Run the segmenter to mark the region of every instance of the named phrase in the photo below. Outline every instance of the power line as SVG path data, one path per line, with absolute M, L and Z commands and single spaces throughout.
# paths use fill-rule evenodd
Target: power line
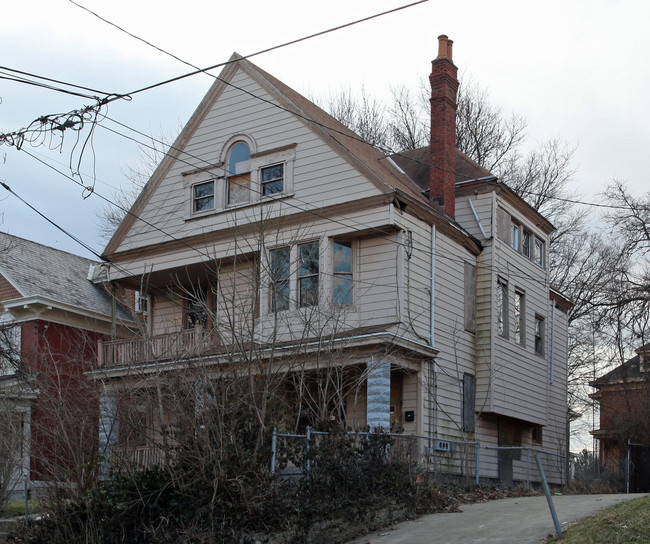
M 223 62 L 204 68 L 200 68 L 153 44 L 113 23 L 73 0 L 68 0 L 74 5 L 90 13 L 104 22 L 114 27 L 130 36 L 167 55 L 195 69 L 195 71 L 135 90 L 127 94 L 129 96 L 190 77 L 202 73 L 206 73 L 217 68 L 221 67 L 236 61 L 229 61 Z M 430 1 L 428 0 L 418 0 L 418 1 L 360 19 L 303 37 L 279 44 L 247 55 L 241 58 L 246 59 L 279 49 L 285 47 L 355 25 L 386 15 L 400 11 Z
M 108 260 L 84 242 L 56 223 L 13 191 L 5 182 L 0 181 L 0 185 L 11 194 L 26 205 L 44 219 L 67 236 L 69 237 L 101 260 L 107 262 Z
M 70 83 L 60 80 L 54 79 L 24 71 L 11 68 L 4 66 L 0 66 L 0 70 L 29 77 L 46 81 L 69 87 L 92 92 L 98 94 L 108 96 L 114 94 L 87 87 Z M 23 77 L 17 80 L 29 83 L 38 84 L 37 82 L 32 82 Z M 97 98 L 96 96 L 84 95 L 81 94 L 77 95 L 87 98 Z M 59 90 L 63 92 L 69 92 L 59 88 L 52 87 L 53 90 Z

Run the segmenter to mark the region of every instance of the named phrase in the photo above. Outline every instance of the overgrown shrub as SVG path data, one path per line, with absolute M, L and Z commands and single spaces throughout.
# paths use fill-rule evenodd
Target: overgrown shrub
M 168 465 L 128 473 L 124 471 L 113 474 L 109 480 L 101 482 L 79 497 L 60 496 L 50 502 L 47 517 L 17 538 L 18 542 L 37 544 L 78 543 L 115 544 L 125 542 L 137 544 L 162 543 L 247 542 L 250 534 L 293 530 L 298 542 L 315 522 L 334 519 L 361 519 L 365 513 L 381 507 L 405 507 L 414 513 L 429 511 L 441 501 L 437 487 L 410 462 L 410 456 L 399 450 L 387 435 L 351 435 L 343 433 L 317 437 L 308 453 L 298 447 L 293 463 L 309 462 L 310 470 L 297 479 L 289 479 L 271 475 L 269 469 L 269 451 L 256 451 L 254 436 L 259 430 L 251 423 L 231 446 L 233 451 L 203 458 L 201 466 L 197 466 L 197 442 L 189 439 L 178 449 L 174 462 Z

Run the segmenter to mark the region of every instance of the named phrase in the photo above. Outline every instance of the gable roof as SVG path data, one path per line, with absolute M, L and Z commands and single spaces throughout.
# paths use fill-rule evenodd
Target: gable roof
M 249 61 L 235 53 L 215 81 L 145 186 L 131 209 L 131 213 L 126 216 L 105 248 L 104 254 L 108 256 L 116 252 L 147 203 L 181 154 L 193 135 L 215 104 L 238 70 L 243 71 L 273 97 L 276 102 L 268 102 L 294 115 L 304 122 L 341 156 L 366 176 L 382 193 L 399 192 L 427 207 L 429 201 L 422 193 L 421 189 L 381 151 L 366 142 L 359 136 L 305 97 Z M 435 209 L 432 213 L 440 215 Z
M 86 258 L 5 233 L 0 233 L 0 274 L 4 276 L 20 294 L 22 298 L 41 299 L 91 312 L 110 316 L 111 311 L 110 295 L 87 279 L 90 264 L 99 264 Z
M 627 380 L 643 378 L 648 378 L 650 373 L 641 369 L 641 353 L 647 358 L 650 353 L 650 344 L 646 344 L 636 350 L 636 355 L 627 361 L 600 377 L 590 382 L 591 386 L 598 388 L 602 386 Z

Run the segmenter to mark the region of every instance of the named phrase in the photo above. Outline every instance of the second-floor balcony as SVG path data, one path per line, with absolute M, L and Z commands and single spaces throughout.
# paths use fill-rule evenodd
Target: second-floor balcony
M 210 330 L 199 327 L 172 333 L 108 341 L 100 341 L 98 348 L 98 364 L 100 368 L 116 367 L 167 361 L 182 360 L 203 356 L 213 351 L 221 345 L 219 333 L 214 329 Z

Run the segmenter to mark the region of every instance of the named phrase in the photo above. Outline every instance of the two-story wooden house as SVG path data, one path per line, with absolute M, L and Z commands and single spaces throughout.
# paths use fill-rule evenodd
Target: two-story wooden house
M 392 428 L 438 440 L 479 441 L 482 446 L 537 447 L 560 456 L 566 452 L 566 405 L 567 301 L 550 287 L 547 256 L 551 224 L 502 183 L 455 149 L 455 122 L 457 79 L 448 38 L 440 36 L 438 57 L 432 63 L 432 130 L 430 147 L 387 157 L 300 94 L 239 55 L 233 55 L 153 175 L 103 253 L 111 264 L 97 270 L 96 280 L 138 291 L 134 310 L 142 316 L 141 334 L 102 345 L 98 377 L 104 385 L 102 428 L 118 430 L 122 392 L 197 363 L 215 373 L 249 365 L 305 374 L 305 390 L 316 391 L 330 369 L 346 374 L 335 394 L 305 407 L 306 422 L 335 421 L 349 428 Z M 481 476 L 509 475 L 518 455 L 487 450 L 481 454 Z M 119 446 L 128 434 L 124 429 L 103 437 L 107 445 Z M 294 401 L 302 407 L 309 403 L 294 390 Z

